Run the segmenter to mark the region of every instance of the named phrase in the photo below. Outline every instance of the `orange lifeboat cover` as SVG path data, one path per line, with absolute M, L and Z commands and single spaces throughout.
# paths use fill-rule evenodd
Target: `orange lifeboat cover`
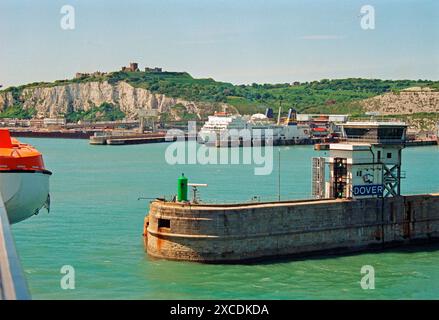
M 9 131 L 4 129 L 0 129 L 0 171 L 22 170 L 25 171 L 45 171 L 45 169 L 42 154 L 30 145 L 21 143 L 17 140 L 10 137 Z

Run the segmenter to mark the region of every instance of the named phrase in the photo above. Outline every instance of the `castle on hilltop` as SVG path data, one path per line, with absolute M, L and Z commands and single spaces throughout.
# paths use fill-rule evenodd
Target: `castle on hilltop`
M 106 72 L 104 72 L 96 71 L 92 73 L 88 73 L 78 72 L 74 75 L 76 79 L 80 79 L 88 77 L 94 77 L 103 76 L 107 74 Z M 140 72 L 138 65 L 139 64 L 135 62 L 131 62 L 128 66 L 122 66 L 121 69 L 122 72 Z M 156 73 L 161 73 L 163 72 L 162 68 L 158 67 L 151 68 L 149 67 L 145 67 L 143 72 Z
M 125 66 L 121 67 L 121 71 L 126 72 L 139 72 L 140 70 L 138 66 L 138 63 L 134 62 L 132 62 L 128 65 L 130 66 Z M 145 67 L 144 71 L 147 72 L 152 72 L 159 73 L 163 72 L 162 69 L 163 68 L 156 67 L 152 68 L 148 67 Z
M 103 76 L 107 74 L 106 72 L 94 71 L 96 72 L 90 73 L 86 73 L 78 72 L 75 74 L 75 78 L 78 79 L 89 77 L 96 77 Z
M 121 67 L 121 71 L 126 72 L 136 72 L 140 71 L 138 67 L 138 63 L 132 62 L 128 65 L 130 66 L 123 66 Z

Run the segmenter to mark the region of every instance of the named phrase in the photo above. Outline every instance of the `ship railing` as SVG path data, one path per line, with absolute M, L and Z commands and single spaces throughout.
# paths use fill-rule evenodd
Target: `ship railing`
M 360 117 L 354 117 L 350 118 L 350 121 L 353 122 L 389 122 L 402 123 L 404 122 L 403 119 L 397 117 L 393 117 L 386 115 L 370 115 L 372 116 Z
M 30 300 L 30 295 L 28 289 L 27 284 L 16 249 L 11 230 L 5 206 L 3 200 L 1 193 L 0 196 L 0 300 Z
M 373 136 L 343 136 L 338 139 L 341 142 L 357 142 L 372 143 L 389 144 L 402 143 L 402 144 L 406 142 L 406 139 L 402 137 L 397 137 L 385 136 L 381 137 Z
M 248 199 L 212 199 L 208 198 L 202 199 L 198 199 L 197 205 L 223 205 L 246 204 L 273 203 L 280 202 L 293 202 L 314 201 L 315 199 L 310 198 L 309 194 L 301 193 L 299 194 L 287 194 L 281 197 L 281 200 L 279 200 L 278 196 L 261 196 L 257 195 L 252 197 Z M 166 201 L 174 201 L 176 197 L 174 196 L 165 196 L 160 198 L 161 200 Z M 324 199 L 330 199 L 329 197 Z

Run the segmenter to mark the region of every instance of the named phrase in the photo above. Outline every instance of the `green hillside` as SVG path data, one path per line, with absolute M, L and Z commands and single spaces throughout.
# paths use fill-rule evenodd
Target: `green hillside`
M 18 97 L 24 88 L 41 87 L 47 87 L 66 84 L 93 81 L 107 81 L 112 84 L 121 81 L 125 81 L 136 87 L 147 89 L 154 93 L 158 93 L 187 100 L 210 103 L 227 103 L 235 107 L 240 113 L 245 114 L 263 111 L 267 107 L 277 108 L 282 105 L 285 112 L 288 107 L 295 107 L 299 112 L 318 113 L 348 113 L 354 115 L 362 115 L 362 110 L 358 101 L 388 92 L 399 90 L 414 86 L 428 86 L 439 90 L 439 81 L 417 80 L 387 80 L 354 78 L 329 80 L 325 79 L 318 81 L 289 84 L 265 84 L 239 85 L 216 81 L 210 78 L 206 79 L 196 79 L 184 72 L 124 72 L 120 71 L 98 76 L 88 76 L 78 79 L 56 81 L 52 83 L 34 83 L 18 87 L 12 87 L 0 92 L 12 92 L 14 97 Z M 76 119 L 82 116 L 75 114 L 72 118 Z
M 263 110 L 267 107 L 277 108 L 281 105 L 285 108 L 294 107 L 300 112 L 325 113 L 347 113 L 354 114 L 361 113 L 361 108 L 357 101 L 392 91 L 397 91 L 414 86 L 427 86 L 439 89 L 439 82 L 424 80 L 395 80 L 363 79 L 358 78 L 329 80 L 325 79 L 318 81 L 290 84 L 268 84 L 234 85 L 230 83 L 218 82 L 212 79 L 195 79 L 187 73 L 174 73 L 170 72 L 156 73 L 134 72 L 114 72 L 109 77 L 109 82 L 126 81 L 136 87 L 144 88 L 157 93 L 161 93 L 173 97 L 179 97 L 187 100 L 209 102 L 223 102 L 235 106 L 241 114 L 252 113 Z

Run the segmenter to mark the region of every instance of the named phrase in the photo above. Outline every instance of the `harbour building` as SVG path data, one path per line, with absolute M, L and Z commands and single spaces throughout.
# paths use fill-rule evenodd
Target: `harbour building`
M 318 199 L 331 198 L 340 198 L 355 199 L 371 197 L 392 197 L 401 195 L 401 180 L 406 175 L 401 171 L 402 155 L 402 150 L 405 146 L 407 126 L 403 123 L 363 122 L 349 122 L 342 125 L 342 143 L 334 143 L 329 145 L 329 157 L 313 157 L 312 188 L 313 196 Z

